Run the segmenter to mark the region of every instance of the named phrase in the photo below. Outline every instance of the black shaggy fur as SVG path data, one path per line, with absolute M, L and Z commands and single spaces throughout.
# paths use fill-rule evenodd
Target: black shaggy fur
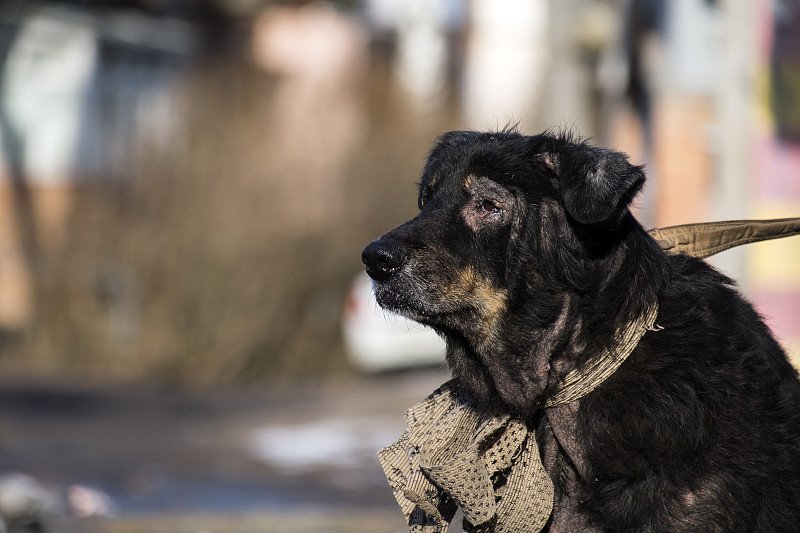
M 536 431 L 543 461 L 556 487 L 555 509 L 546 530 L 553 532 L 800 532 L 800 384 L 797 374 L 755 310 L 737 292 L 732 281 L 698 259 L 665 255 L 627 210 L 645 180 L 643 171 L 617 152 L 597 148 L 563 135 L 524 136 L 512 130 L 494 133 L 453 132 L 443 135 L 432 149 L 420 181 L 419 215 L 371 243 L 362 254 L 380 304 L 432 327 L 447 339 L 447 359 L 454 376 L 487 412 L 501 410 L 523 416 Z M 664 329 L 647 332 L 629 359 L 597 389 L 570 405 L 547 409 L 541 407 L 561 376 L 613 343 L 613 333 L 656 301 L 659 306 L 657 324 Z

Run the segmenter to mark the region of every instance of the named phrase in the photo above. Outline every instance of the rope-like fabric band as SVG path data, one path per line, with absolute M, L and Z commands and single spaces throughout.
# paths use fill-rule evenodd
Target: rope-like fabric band
M 641 318 L 622 330 L 616 332 L 614 337 L 615 343 L 613 348 L 605 350 L 579 368 L 568 373 L 559 384 L 557 391 L 549 396 L 545 402 L 544 407 L 548 408 L 570 403 L 581 398 L 593 390 L 616 371 L 634 350 L 645 333 L 649 330 L 653 330 L 658 313 L 658 307 L 655 303 L 644 314 Z
M 800 234 L 800 217 L 768 220 L 740 220 L 689 224 L 653 229 L 648 232 L 667 253 L 681 253 L 700 258 L 704 258 L 734 247 L 745 244 L 792 236 Z

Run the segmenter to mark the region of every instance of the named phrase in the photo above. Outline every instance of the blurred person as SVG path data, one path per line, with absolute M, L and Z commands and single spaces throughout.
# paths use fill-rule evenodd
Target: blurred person
M 648 164 L 653 162 L 655 137 L 654 109 L 659 86 L 659 77 L 664 69 L 664 50 L 668 10 L 667 2 L 663 0 L 630 0 L 622 5 L 621 53 L 624 72 L 621 85 L 616 87 L 630 111 L 635 122 L 635 138 L 629 142 L 638 149 L 634 150 L 638 159 Z M 647 226 L 653 226 L 655 215 L 655 206 L 659 180 L 658 169 L 654 167 L 651 170 L 651 178 L 643 191 L 637 206 L 637 216 Z M 612 138 L 611 132 L 605 131 L 604 141 L 612 145 L 620 140 Z M 607 89 L 615 83 L 607 79 L 604 84 Z M 609 129 L 609 124 L 605 124 L 600 127 L 604 130 Z
M 466 14 L 466 3 L 462 0 L 410 0 L 404 3 L 399 15 L 396 72 L 400 83 L 410 95 L 416 107 L 424 111 L 436 109 L 445 103 L 448 93 L 448 76 L 452 59 L 455 55 L 453 36 L 457 34 L 463 25 Z
M 624 46 L 628 73 L 625 93 L 637 118 L 641 125 L 645 161 L 650 159 L 653 147 L 653 112 L 654 72 L 655 66 L 652 54 L 653 40 L 662 39 L 665 30 L 667 6 L 665 0 L 631 0 L 625 15 Z
M 78 12 L 50 7 L 33 12 L 21 19 L 6 49 L 1 77 L 0 130 L 2 137 L 2 213 L 0 246 L 0 325 L 13 329 L 23 327 L 29 320 L 33 305 L 33 283 L 30 267 L 41 245 L 53 250 L 63 244 L 66 221 L 72 206 L 72 177 L 87 91 L 96 66 L 97 51 L 96 34 L 90 22 Z
M 301 231 L 321 227 L 339 215 L 344 207 L 344 167 L 363 139 L 365 119 L 361 96 L 366 68 L 366 39 L 363 29 L 353 17 L 339 12 L 327 3 L 296 1 L 267 8 L 256 18 L 253 34 L 253 54 L 256 65 L 276 76 L 277 80 L 268 127 L 277 141 L 270 154 L 275 164 L 291 176 L 292 180 L 276 180 L 276 193 L 297 229 Z
M 773 3 L 774 9 L 772 30 L 773 34 L 770 61 L 771 80 L 770 87 L 770 100 L 772 115 L 775 121 L 775 133 L 778 140 L 783 143 L 800 146 L 800 0 L 781 0 Z
M 468 127 L 478 129 L 502 128 L 506 124 L 519 121 L 525 124 L 536 119 L 536 109 L 542 88 L 542 82 L 550 59 L 548 2 L 544 0 L 471 0 L 463 83 L 462 112 L 464 121 Z
M 648 226 L 662 226 L 710 219 L 710 190 L 714 167 L 710 131 L 719 111 L 715 103 L 723 70 L 723 46 L 720 29 L 722 22 L 721 11 L 713 0 L 628 0 L 620 4 L 621 27 L 616 68 L 600 67 L 601 83 L 609 92 L 609 98 L 620 103 L 606 119 L 608 132 L 605 144 L 620 148 L 636 160 L 648 165 L 651 179 L 637 203 L 637 216 Z

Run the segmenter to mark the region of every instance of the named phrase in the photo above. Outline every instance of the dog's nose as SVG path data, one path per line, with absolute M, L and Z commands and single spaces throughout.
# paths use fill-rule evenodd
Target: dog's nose
M 362 253 L 362 260 L 366 267 L 366 271 L 369 276 L 376 281 L 380 282 L 385 280 L 400 270 L 405 262 L 406 258 L 406 251 L 404 247 L 396 243 L 388 242 L 379 238 L 366 247 Z

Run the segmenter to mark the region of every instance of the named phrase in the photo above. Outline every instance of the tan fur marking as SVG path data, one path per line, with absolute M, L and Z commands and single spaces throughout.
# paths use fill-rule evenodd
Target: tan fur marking
M 468 266 L 459 272 L 457 278 L 448 288 L 445 296 L 452 301 L 458 300 L 462 304 L 477 310 L 480 317 L 480 339 L 476 339 L 482 344 L 490 341 L 497 330 L 499 321 L 506 309 L 507 296 L 506 292 L 478 274 L 472 266 Z
M 459 281 L 458 286 L 462 288 L 466 293 L 473 291 L 478 282 L 478 277 L 474 269 L 471 265 L 469 265 L 459 272 Z

